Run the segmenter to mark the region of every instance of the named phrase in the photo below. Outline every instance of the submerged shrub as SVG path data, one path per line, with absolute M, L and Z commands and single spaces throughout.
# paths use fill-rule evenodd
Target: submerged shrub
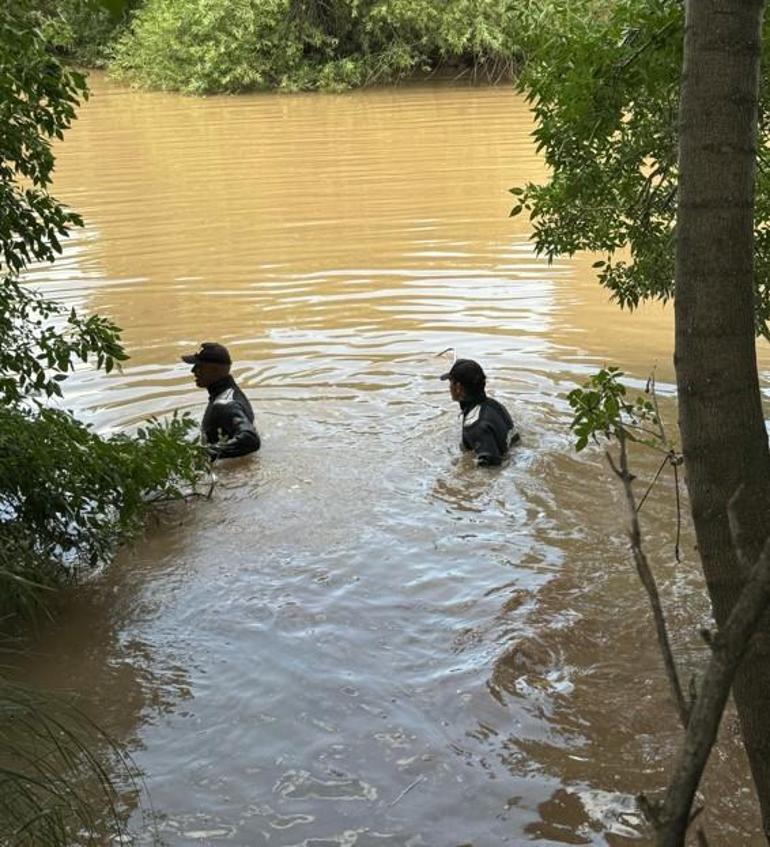
M 134 534 L 151 505 L 181 497 L 193 485 L 208 463 L 203 452 L 188 443 L 188 432 L 195 424 L 190 417 L 174 417 L 165 422 L 151 421 L 135 434 L 99 435 L 66 412 L 47 408 L 0 407 L 0 615 L 7 625 L 14 613 L 32 613 L 43 597 L 45 589 L 77 576 L 82 569 L 109 560 L 119 543 Z

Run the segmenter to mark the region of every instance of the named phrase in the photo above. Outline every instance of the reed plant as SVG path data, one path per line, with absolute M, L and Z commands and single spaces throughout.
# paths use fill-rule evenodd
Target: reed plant
M 5 847 L 69 847 L 121 842 L 126 836 L 126 818 L 130 807 L 137 803 L 142 791 L 135 766 L 124 750 L 79 709 L 58 697 L 40 693 L 0 678 L 0 843 Z

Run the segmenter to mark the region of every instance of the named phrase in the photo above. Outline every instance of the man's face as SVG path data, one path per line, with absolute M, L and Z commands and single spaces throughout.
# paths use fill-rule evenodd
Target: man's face
M 204 362 L 198 362 L 192 367 L 192 372 L 195 377 L 195 383 L 197 387 L 206 388 L 226 375 L 229 370 L 226 366 L 219 364 Z
M 451 378 L 449 380 L 449 389 L 452 400 L 456 402 L 461 402 L 465 397 L 465 390 L 461 383 Z

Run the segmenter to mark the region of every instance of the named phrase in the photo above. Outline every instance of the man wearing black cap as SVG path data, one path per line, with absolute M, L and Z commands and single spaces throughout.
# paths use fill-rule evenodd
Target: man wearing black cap
M 467 450 L 474 450 L 479 466 L 499 465 L 511 445 L 520 439 L 511 416 L 502 404 L 485 394 L 486 377 L 482 368 L 477 362 L 467 359 L 457 359 L 449 371 L 441 376 L 441 380 L 449 380 L 450 393 L 453 400 L 459 403 L 462 416 L 462 433 L 461 446 Z
M 209 401 L 201 423 L 201 439 L 212 460 L 240 456 L 259 450 L 260 439 L 254 424 L 254 414 L 250 403 L 230 374 L 231 358 L 227 348 L 220 344 L 212 342 L 204 342 L 196 353 L 180 357 L 185 362 L 193 365 L 192 371 L 197 387 L 208 389 Z

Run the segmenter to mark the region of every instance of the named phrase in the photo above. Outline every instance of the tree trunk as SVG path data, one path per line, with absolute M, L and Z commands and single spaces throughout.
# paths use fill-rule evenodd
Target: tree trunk
M 757 123 L 757 106 L 763 0 L 687 0 L 681 99 L 675 312 L 676 320 L 676 363 L 680 426 L 687 482 L 698 546 L 717 624 L 723 626 L 746 578 L 746 565 L 738 559 L 728 523 L 727 503 L 741 491 L 737 510 L 741 529 L 740 545 L 755 560 L 770 529 L 770 458 L 760 396 L 755 352 L 753 286 L 753 218 Z M 770 615 L 766 617 L 741 665 L 733 689 L 761 809 L 765 834 L 770 841 Z

